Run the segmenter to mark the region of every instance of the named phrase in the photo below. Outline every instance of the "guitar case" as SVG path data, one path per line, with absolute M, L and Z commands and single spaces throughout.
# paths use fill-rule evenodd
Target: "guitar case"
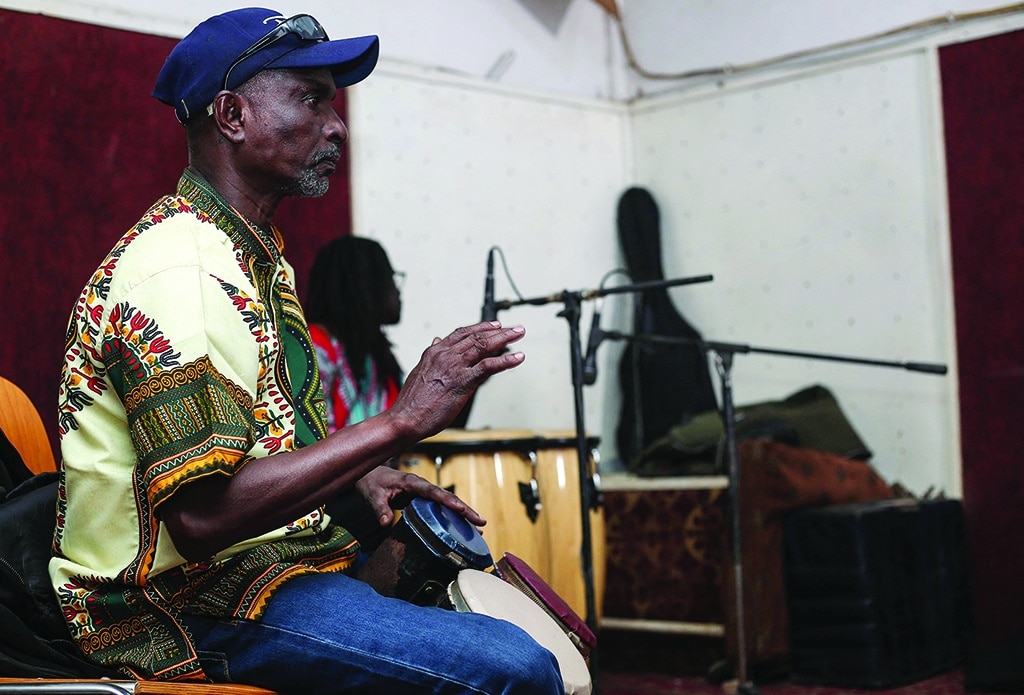
M 707 356 L 700 346 L 701 335 L 676 309 L 665 287 L 634 293 L 633 334 L 688 339 L 692 344 L 669 345 L 633 340 L 628 342 L 619 364 L 619 375 L 622 392 L 622 407 L 616 433 L 618 455 L 628 469 L 640 475 L 676 475 L 686 473 L 662 462 L 654 469 L 637 458 L 643 449 L 677 425 L 685 424 L 696 415 L 717 408 Z M 660 214 L 653 196 L 643 187 L 631 187 L 621 195 L 617 210 L 618 237 L 633 283 L 664 280 L 661 257 Z

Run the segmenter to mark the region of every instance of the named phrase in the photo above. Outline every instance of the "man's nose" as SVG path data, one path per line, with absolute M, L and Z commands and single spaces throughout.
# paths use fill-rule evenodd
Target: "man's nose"
M 325 128 L 325 134 L 328 140 L 340 144 L 346 142 L 348 137 L 348 133 L 346 125 L 338 114 L 336 110 L 332 109 L 332 117 Z

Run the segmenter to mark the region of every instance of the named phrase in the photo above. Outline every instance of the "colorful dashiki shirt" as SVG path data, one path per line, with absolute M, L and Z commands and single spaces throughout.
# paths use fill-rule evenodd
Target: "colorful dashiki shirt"
M 320 325 L 312 324 L 309 328 L 320 370 L 320 377 L 326 401 L 328 429 L 333 432 L 342 427 L 352 425 L 379 414 L 391 406 L 396 400 L 400 386 L 394 379 L 389 379 L 386 388 L 380 384 L 376 364 L 370 356 L 366 357 L 365 375 L 361 383 L 356 379 L 346 358 L 343 344 Z
M 139 677 L 172 680 L 201 680 L 205 678 L 188 637 L 176 618 L 179 613 L 259 619 L 273 591 L 285 580 L 311 571 L 340 571 L 352 567 L 358 547 L 352 536 L 316 510 L 283 528 L 239 544 L 202 563 L 188 563 L 178 553 L 157 515 L 158 507 L 182 485 L 205 475 L 231 475 L 251 460 L 302 447 L 326 435 L 322 391 L 310 338 L 294 291 L 293 270 L 281 255 L 282 241 L 276 229 L 261 230 L 241 217 L 194 170 L 186 169 L 175 195 L 159 201 L 116 245 L 86 285 L 71 315 L 59 394 L 59 423 L 63 464 L 50 576 L 74 640 L 90 659 Z

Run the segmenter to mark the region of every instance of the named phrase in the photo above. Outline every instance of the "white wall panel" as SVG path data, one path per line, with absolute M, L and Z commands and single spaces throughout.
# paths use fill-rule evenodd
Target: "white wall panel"
M 672 290 L 679 309 L 710 339 L 766 348 L 891 360 L 951 363 L 955 360 L 948 238 L 944 215 L 944 175 L 933 63 L 928 51 L 919 51 L 840 66 L 702 97 L 654 100 L 636 108 L 634 118 L 638 179 L 650 188 L 662 209 L 666 275 L 714 273 L 713 284 Z M 921 493 L 931 485 L 959 494 L 959 455 L 955 379 L 880 367 L 840 364 L 801 358 L 752 354 L 737 357 L 733 373 L 736 404 L 783 397 L 804 386 L 819 382 L 833 389 L 853 424 L 875 454 L 874 462 L 883 475 Z

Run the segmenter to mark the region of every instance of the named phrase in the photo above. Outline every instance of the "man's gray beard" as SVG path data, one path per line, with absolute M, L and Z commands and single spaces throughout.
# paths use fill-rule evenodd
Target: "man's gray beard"
M 325 150 L 318 152 L 315 156 L 311 167 L 303 171 L 299 178 L 290 189 L 285 191 L 286 195 L 306 197 L 322 197 L 329 189 L 329 177 L 321 177 L 316 172 L 316 168 L 321 162 L 331 158 L 338 159 L 341 150 L 336 144 Z
M 306 197 L 321 197 L 326 194 L 329 188 L 329 179 L 326 177 L 319 177 L 313 169 L 307 169 L 302 174 L 296 183 L 295 188 L 291 195 Z

